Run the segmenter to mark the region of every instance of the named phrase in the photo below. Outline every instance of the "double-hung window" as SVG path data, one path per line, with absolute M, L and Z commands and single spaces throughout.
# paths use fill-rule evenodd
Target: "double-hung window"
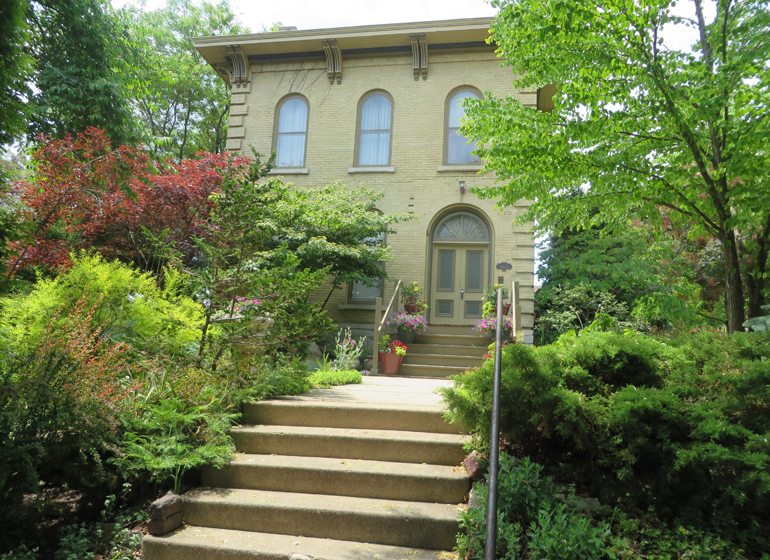
M 278 107 L 277 114 L 275 149 L 275 167 L 280 168 L 299 168 L 304 167 L 307 135 L 308 111 L 308 104 L 306 99 L 299 95 L 292 95 L 283 99 Z
M 386 166 L 390 165 L 391 136 L 393 113 L 393 104 L 390 96 L 383 92 L 378 91 L 366 94 L 359 105 L 359 121 L 356 166 Z
M 448 98 L 446 112 L 446 130 L 445 161 L 447 165 L 473 165 L 481 163 L 479 159 L 473 152 L 476 148 L 476 141 L 470 141 L 459 132 L 462 120 L 465 115 L 464 101 L 469 98 L 481 99 L 481 95 L 473 88 L 464 87 L 451 92 Z

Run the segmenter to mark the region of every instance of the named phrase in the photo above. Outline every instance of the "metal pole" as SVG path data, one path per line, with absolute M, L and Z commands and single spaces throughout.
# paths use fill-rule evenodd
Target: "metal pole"
M 497 529 L 497 501 L 498 479 L 499 449 L 499 417 L 501 373 L 502 324 L 504 320 L 502 312 L 502 290 L 498 288 L 496 303 L 496 317 L 497 315 L 493 391 L 492 416 L 490 439 L 489 481 L 489 488 L 487 510 L 487 532 L 485 546 L 485 560 L 495 560 Z

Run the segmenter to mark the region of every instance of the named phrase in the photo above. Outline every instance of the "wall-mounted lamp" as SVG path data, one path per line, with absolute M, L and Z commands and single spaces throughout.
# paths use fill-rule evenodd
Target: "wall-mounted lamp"
M 466 183 L 464 180 L 460 180 L 459 183 L 459 191 L 462 199 L 463 196 L 466 192 Z

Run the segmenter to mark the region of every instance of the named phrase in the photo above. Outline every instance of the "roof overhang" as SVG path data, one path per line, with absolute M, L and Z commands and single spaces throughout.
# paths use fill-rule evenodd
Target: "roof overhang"
M 333 28 L 309 30 L 294 30 L 236 35 L 195 38 L 192 43 L 210 65 L 217 69 L 233 64 L 233 53 L 238 53 L 246 64 L 250 61 L 293 58 L 324 58 L 324 49 L 333 41 L 342 56 L 358 54 L 392 53 L 402 51 L 409 53 L 413 36 L 423 36 L 425 44 L 430 45 L 431 49 L 448 48 L 492 47 L 486 45 L 492 18 L 478 18 Z

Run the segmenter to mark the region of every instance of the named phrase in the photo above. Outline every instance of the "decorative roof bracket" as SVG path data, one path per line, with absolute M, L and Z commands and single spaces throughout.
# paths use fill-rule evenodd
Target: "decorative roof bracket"
M 329 81 L 329 84 L 333 84 L 336 79 L 336 84 L 340 84 L 342 79 L 342 53 L 337 43 L 336 39 L 323 39 L 322 43 L 327 65 L 327 73 Z
M 248 58 L 244 56 L 238 46 L 231 46 L 227 47 L 228 54 L 227 59 L 230 63 L 231 67 L 224 70 L 229 74 L 231 86 L 239 87 L 248 83 L 250 78 Z
M 428 66 L 428 46 L 424 33 L 418 34 L 410 34 L 410 39 L 413 58 L 413 65 L 414 79 L 418 80 L 421 75 L 423 80 L 427 80 Z

